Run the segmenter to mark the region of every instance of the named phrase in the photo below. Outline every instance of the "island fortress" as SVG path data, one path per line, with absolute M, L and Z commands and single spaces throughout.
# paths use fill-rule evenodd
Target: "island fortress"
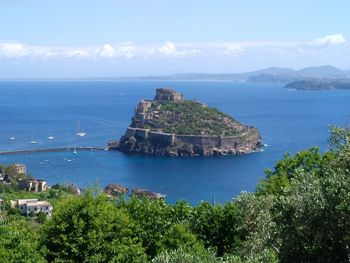
M 205 104 L 194 101 L 185 100 L 183 95 L 172 89 L 162 89 L 156 89 L 156 94 L 154 100 L 141 100 L 137 107 L 131 124 L 119 142 L 115 142 L 109 143 L 109 149 L 119 150 L 128 153 L 134 153 L 169 156 L 206 156 L 217 155 L 240 154 L 252 152 L 260 150 L 261 146 L 261 138 L 259 132 L 256 128 L 243 125 L 238 122 L 229 116 L 213 108 L 209 107 Z

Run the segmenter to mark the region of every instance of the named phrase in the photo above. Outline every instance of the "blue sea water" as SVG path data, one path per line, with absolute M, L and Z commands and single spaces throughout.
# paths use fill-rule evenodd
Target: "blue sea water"
M 263 142 L 270 145 L 262 152 L 238 156 L 191 158 L 174 158 L 143 156 L 130 156 L 117 152 L 98 151 L 92 152 L 78 152 L 77 156 L 71 152 L 0 155 L 0 163 L 10 164 L 15 162 L 26 163 L 29 171 L 36 177 L 45 178 L 50 185 L 59 182 L 74 183 L 82 187 L 98 184 L 103 187 L 109 183 L 120 183 L 130 188 L 142 187 L 168 195 L 168 202 L 184 199 L 194 204 L 204 200 L 211 201 L 214 197 L 217 202 L 226 202 L 243 191 L 253 191 L 257 183 L 264 175 L 263 170 L 271 166 L 287 152 L 294 153 L 300 150 L 317 145 L 323 150 L 327 149 L 328 125 L 333 124 L 343 126 L 349 123 L 350 109 L 350 91 L 296 91 L 284 89 L 282 84 L 263 84 L 219 82 L 153 81 L 0 81 L 0 152 L 21 149 L 84 146 L 106 146 L 108 141 L 117 139 L 122 135 L 129 124 L 134 110 L 139 100 L 153 98 L 156 87 L 171 87 L 183 92 L 186 98 L 202 101 L 231 115 L 242 123 L 256 126 L 261 132 Z M 78 120 L 81 128 L 87 132 L 87 136 L 78 139 L 75 135 Z M 39 141 L 37 145 L 28 144 L 33 139 Z M 46 140 L 49 135 L 55 136 L 54 140 Z M 15 140 L 8 140 L 13 135 Z

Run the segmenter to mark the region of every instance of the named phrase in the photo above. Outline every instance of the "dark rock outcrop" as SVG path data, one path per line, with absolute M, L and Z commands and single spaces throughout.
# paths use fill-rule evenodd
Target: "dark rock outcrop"
M 129 189 L 121 185 L 117 184 L 108 184 L 105 188 L 104 190 L 107 194 L 115 196 L 126 194 L 129 192 Z
M 134 188 L 136 189 L 132 189 L 132 196 L 138 197 L 141 198 L 147 198 L 151 200 L 156 200 L 163 199 L 167 196 L 159 193 L 152 192 L 146 189 Z

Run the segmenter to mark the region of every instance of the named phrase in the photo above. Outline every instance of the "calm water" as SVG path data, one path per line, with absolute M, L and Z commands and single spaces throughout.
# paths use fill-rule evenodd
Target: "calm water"
M 44 178 L 51 184 L 58 182 L 73 182 L 82 187 L 97 184 L 104 186 L 109 183 L 120 183 L 129 187 L 143 187 L 166 194 L 170 203 L 181 198 L 193 203 L 214 198 L 219 202 L 226 202 L 241 192 L 254 190 L 259 178 L 263 177 L 263 169 L 270 167 L 287 152 L 292 153 L 318 144 L 323 151 L 327 148 L 328 124 L 344 125 L 349 123 L 350 109 L 350 91 L 295 91 L 282 89 L 282 85 L 270 84 L 252 84 L 217 82 L 189 82 L 93 81 L 1 81 L 0 86 L 0 151 L 22 149 L 70 146 L 105 146 L 107 141 L 117 139 L 125 132 L 138 101 L 144 98 L 153 98 L 156 87 L 172 87 L 185 94 L 186 98 L 197 99 L 228 113 L 243 123 L 256 126 L 260 129 L 264 143 L 269 145 L 264 152 L 240 156 L 216 158 L 170 158 L 135 156 L 128 156 L 118 152 L 79 152 L 76 156 L 69 152 L 53 153 L 42 153 L 0 156 L 0 163 L 22 162 L 27 164 L 28 170 L 36 176 Z M 78 140 L 75 135 L 77 120 L 88 135 Z M 29 141 L 33 138 L 38 141 L 38 145 L 30 145 Z M 55 136 L 54 140 L 50 141 L 46 139 L 50 135 Z M 9 141 L 10 136 L 15 136 L 17 140 Z

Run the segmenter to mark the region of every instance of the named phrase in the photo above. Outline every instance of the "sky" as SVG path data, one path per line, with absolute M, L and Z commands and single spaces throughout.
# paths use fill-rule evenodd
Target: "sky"
M 0 78 L 71 78 L 164 75 L 178 73 L 234 73 L 251 71 L 272 66 L 279 67 L 289 67 L 297 69 L 310 66 L 331 65 L 344 69 L 350 69 L 350 19 L 348 13 L 350 9 L 350 1 L 346 0 L 321 1 L 317 0 L 284 0 L 190 0 L 55 0 L 0 0 Z

